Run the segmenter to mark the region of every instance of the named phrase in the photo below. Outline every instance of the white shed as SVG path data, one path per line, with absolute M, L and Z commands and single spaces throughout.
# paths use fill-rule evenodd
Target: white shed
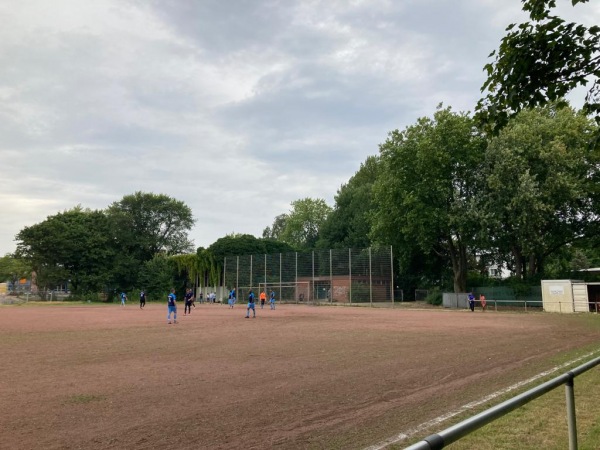
M 542 298 L 544 311 L 551 312 L 571 313 L 576 312 L 597 312 L 600 305 L 600 283 L 588 283 L 577 280 L 542 280 Z

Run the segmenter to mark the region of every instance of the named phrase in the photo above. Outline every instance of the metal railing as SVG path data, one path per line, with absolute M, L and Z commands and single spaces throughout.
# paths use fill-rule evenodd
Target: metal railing
M 600 356 L 564 374 L 527 391 L 485 411 L 463 421 L 440 432 L 430 435 L 423 440 L 408 447 L 404 450 L 436 450 L 441 449 L 489 423 L 495 420 L 564 384 L 566 388 L 566 403 L 569 439 L 569 450 L 577 450 L 577 437 L 574 390 L 574 378 L 600 364 Z

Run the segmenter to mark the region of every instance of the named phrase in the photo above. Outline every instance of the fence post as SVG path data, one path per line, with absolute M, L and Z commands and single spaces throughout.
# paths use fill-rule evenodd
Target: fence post
M 569 378 L 565 385 L 566 398 L 567 416 L 568 425 L 569 441 L 569 450 L 577 450 L 577 439 L 576 416 L 575 409 L 574 386 L 574 375 L 569 371 Z
M 312 284 L 311 282 L 312 288 L 311 288 L 313 300 L 316 301 L 315 297 L 314 299 L 315 285 L 315 273 L 314 254 L 314 249 L 312 252 Z
M 525 312 L 527 312 L 527 300 L 524 301 L 525 307 Z
M 280 262 L 279 281 L 279 293 L 278 293 L 280 302 L 282 299 L 282 253 L 280 253 Z
M 228 258 L 224 257 L 223 268 L 223 285 L 224 291 L 226 288 L 226 270 L 227 266 L 226 261 L 227 263 L 227 259 Z M 197 293 L 196 291 L 196 295 L 197 297 Z M 198 280 L 198 277 L 197 278 Z
M 395 286 L 394 279 L 393 255 L 393 248 L 394 247 L 390 246 L 390 252 L 391 272 L 391 291 L 392 305 L 394 308 L 395 304 L 395 295 L 394 290 Z
M 329 298 L 329 302 L 332 303 L 333 303 L 333 297 L 334 293 L 333 284 L 332 263 L 332 249 L 330 249 L 330 275 L 330 279 Z
M 348 259 L 349 265 L 348 263 L 349 269 L 349 302 L 351 305 L 352 301 L 352 268 L 351 263 L 352 265 L 351 258 L 351 248 L 349 248 L 349 261 Z
M 370 300 L 370 304 L 371 308 L 373 306 L 372 295 L 372 276 L 371 257 L 371 247 L 369 247 L 369 280 Z

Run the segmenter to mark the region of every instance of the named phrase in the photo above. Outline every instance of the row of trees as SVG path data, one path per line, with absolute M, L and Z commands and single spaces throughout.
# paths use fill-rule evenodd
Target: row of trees
M 494 262 L 506 265 L 518 280 L 568 272 L 570 262 L 572 268 L 598 263 L 598 183 L 600 126 L 600 27 L 567 22 L 554 14 L 556 0 L 522 0 L 523 8 L 531 20 L 521 24 L 510 24 L 498 50 L 489 54 L 493 61 L 485 66 L 488 77 L 481 89 L 485 96 L 477 103 L 475 119 L 440 107 L 432 118 L 423 118 L 403 131 L 394 130 L 380 147 L 380 156 L 367 159 L 353 178 L 337 192 L 335 208 L 321 222 L 315 246 L 363 246 L 393 243 L 401 261 L 402 279 L 414 284 L 444 280 L 446 268 L 451 268 L 454 290 L 465 290 L 468 269 Z M 582 111 L 577 113 L 568 107 L 563 97 L 577 86 L 589 86 Z M 269 232 L 286 229 L 284 214 L 278 217 Z M 573 7 L 589 0 L 572 0 Z M 278 238 L 290 241 L 283 232 Z
M 448 278 L 450 268 L 453 288 L 458 292 L 466 291 L 468 270 L 480 271 L 490 264 L 505 266 L 520 280 L 569 271 L 569 260 L 598 260 L 597 236 L 600 207 L 598 196 L 600 157 L 597 147 L 589 145 L 591 136 L 598 132 L 596 124 L 584 114 L 567 107 L 551 104 L 544 107 L 524 110 L 516 116 L 495 136 L 488 136 L 469 115 L 440 107 L 431 118 L 424 117 L 402 131 L 394 130 L 381 146 L 379 156 L 368 158 L 355 175 L 338 190 L 333 210 L 320 210 L 319 217 L 310 219 L 319 229 L 309 240 L 321 248 L 362 247 L 392 244 L 399 259 L 400 278 L 412 284 L 439 282 Z M 297 201 L 289 215 L 277 217 L 272 229 L 283 229 L 278 238 L 285 241 L 291 236 L 287 231 L 289 218 L 297 215 Z M 304 199 L 301 204 L 311 204 L 310 199 Z
M 94 297 L 100 292 L 105 292 L 109 298 L 122 290 L 129 292 L 143 289 L 153 298 L 162 298 L 173 285 L 180 291 L 199 282 L 201 286 L 217 286 L 221 283 L 224 258 L 229 255 L 279 253 L 294 251 L 293 246 L 268 238 L 260 239 L 250 235 L 232 234 L 219 239 L 206 249 L 200 247 L 193 253 L 188 233 L 194 222 L 190 208 L 182 202 L 162 194 L 136 192 L 111 205 L 105 210 L 89 210 L 79 206 L 51 216 L 42 222 L 26 227 L 17 234 L 17 252 L 0 258 L 0 279 L 10 281 L 13 286 L 21 279 L 35 275 L 37 287 L 43 291 L 68 284 L 70 290 L 77 298 L 89 294 Z
M 2 272 L 3 278 L 15 279 L 15 268 L 25 268 L 36 273 L 36 283 L 42 290 L 68 283 L 71 290 L 77 293 L 108 291 L 143 286 L 153 275 L 151 262 L 156 257 L 165 257 L 192 250 L 192 244 L 187 235 L 194 222 L 191 209 L 182 202 L 162 194 L 137 192 L 111 204 L 106 210 L 89 210 L 79 206 L 52 216 L 37 224 L 26 227 L 16 235 L 17 249 L 15 254 L 4 257 L 6 271 Z
M 333 209 L 322 199 L 305 198 L 292 202 L 290 212 L 277 216 L 260 239 L 247 235 L 230 235 L 192 253 L 187 233 L 193 224 L 192 212 L 185 204 L 167 196 L 137 192 L 99 212 L 78 207 L 51 217 L 42 223 L 25 228 L 18 235 L 17 255 L 0 259 L 0 277 L 19 279 L 24 265 L 36 271 L 40 285 L 51 285 L 68 279 L 76 292 L 96 292 L 101 289 L 162 286 L 166 290 L 176 277 L 182 284 L 200 277 L 203 284 L 217 284 L 224 256 L 283 252 L 316 248 L 363 247 L 393 244 L 399 264 L 395 265 L 404 288 L 432 284 L 453 286 L 456 291 L 465 291 L 468 275 L 493 263 L 508 267 L 518 280 L 569 273 L 570 269 L 600 264 L 599 235 L 600 104 L 598 95 L 600 71 L 600 27 L 569 23 L 551 14 L 556 0 L 521 0 L 531 20 L 521 25 L 510 24 L 493 62 L 485 66 L 488 77 L 482 89 L 486 94 L 476 107 L 476 117 L 441 107 L 430 117 L 424 117 L 402 131 L 394 130 L 380 147 L 380 155 L 367 158 L 355 175 L 338 190 Z M 574 111 L 562 97 L 576 86 L 591 84 L 582 111 Z M 573 6 L 588 0 L 572 0 Z

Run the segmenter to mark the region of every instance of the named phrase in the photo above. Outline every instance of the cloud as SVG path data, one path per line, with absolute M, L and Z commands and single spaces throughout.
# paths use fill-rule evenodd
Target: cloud
M 192 233 L 197 245 L 207 246 L 229 232 L 259 234 L 297 198 L 318 197 L 332 203 L 337 189 L 353 175 L 367 156 L 375 154 L 389 131 L 413 124 L 419 116 L 431 115 L 440 101 L 456 110 L 472 110 L 478 98 L 488 53 L 497 47 L 507 23 L 525 19 L 520 2 L 500 0 L 456 0 L 284 1 L 278 0 L 192 1 L 105 0 L 101 2 L 27 0 L 23 2 L 0 2 L 0 141 L 1 190 L 0 253 L 14 250 L 13 236 L 21 229 L 78 204 L 94 209 L 103 208 L 138 190 L 166 194 L 188 203 L 198 220 Z M 586 5 L 563 9 L 577 18 L 600 19 L 599 7 Z

